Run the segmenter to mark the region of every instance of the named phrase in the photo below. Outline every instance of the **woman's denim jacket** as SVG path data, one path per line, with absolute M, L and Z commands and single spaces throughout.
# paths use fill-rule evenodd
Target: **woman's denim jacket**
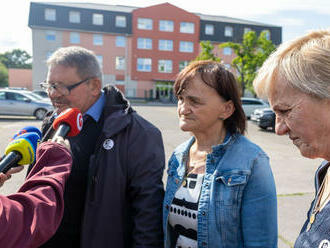
M 275 184 L 267 155 L 256 145 L 240 134 L 227 134 L 224 143 L 213 147 L 213 152 L 207 155 L 206 169 L 199 202 L 198 213 L 198 247 L 221 248 L 234 248 L 247 247 L 272 248 L 277 247 L 277 204 Z M 168 223 L 169 208 L 176 192 L 185 177 L 185 165 L 188 158 L 189 150 L 195 139 L 193 138 L 177 147 L 170 159 L 168 165 L 168 176 L 163 208 L 163 218 L 164 240 L 166 248 L 172 247 L 171 241 L 171 229 Z

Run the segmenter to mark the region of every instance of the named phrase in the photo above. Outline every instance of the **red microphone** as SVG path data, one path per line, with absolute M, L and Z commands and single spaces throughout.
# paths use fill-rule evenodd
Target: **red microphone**
M 59 115 L 54 121 L 53 123 L 53 127 L 56 131 L 57 130 L 52 139 L 52 141 L 55 141 L 56 137 L 60 136 L 64 138 L 64 137 L 69 136 L 76 136 L 81 130 L 83 125 L 83 121 L 81 112 L 76 108 L 70 108 L 68 109 L 67 109 L 61 113 Z

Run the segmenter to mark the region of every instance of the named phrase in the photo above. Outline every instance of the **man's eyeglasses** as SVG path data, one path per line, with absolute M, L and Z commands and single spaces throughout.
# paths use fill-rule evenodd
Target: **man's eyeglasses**
M 40 87 L 44 90 L 45 90 L 49 93 L 53 92 L 51 91 L 56 91 L 60 93 L 65 96 L 70 94 L 71 90 L 77 87 L 81 84 L 91 79 L 90 77 L 89 77 L 74 84 L 69 86 L 66 86 L 62 84 L 53 83 L 55 84 L 49 83 L 46 81 L 44 81 L 40 83 Z

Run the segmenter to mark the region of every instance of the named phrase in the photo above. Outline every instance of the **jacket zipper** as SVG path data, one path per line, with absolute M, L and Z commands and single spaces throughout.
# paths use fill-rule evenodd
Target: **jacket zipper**
M 102 140 L 104 140 L 103 134 L 101 134 L 98 139 L 96 143 L 94 154 L 95 154 L 96 161 L 92 163 L 92 168 L 96 168 L 92 171 L 91 175 L 91 179 L 90 194 L 89 201 L 92 202 L 95 200 L 96 192 L 95 193 L 96 185 L 98 183 L 97 176 L 99 167 L 95 165 L 97 165 L 100 159 L 101 155 L 101 154 L 103 151 L 101 146 L 102 142 Z

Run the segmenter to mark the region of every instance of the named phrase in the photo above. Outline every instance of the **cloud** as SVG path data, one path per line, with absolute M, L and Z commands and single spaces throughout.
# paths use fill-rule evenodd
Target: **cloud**
M 305 24 L 304 21 L 304 20 L 296 18 L 281 18 L 276 21 L 277 26 L 278 25 L 283 26 L 303 26 Z

